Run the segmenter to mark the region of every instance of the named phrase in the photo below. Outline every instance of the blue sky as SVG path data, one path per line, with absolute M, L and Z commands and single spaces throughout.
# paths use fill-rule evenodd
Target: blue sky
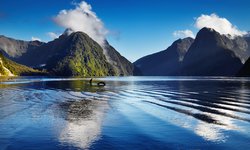
M 225 18 L 242 31 L 250 31 L 250 14 L 249 12 L 250 0 L 166 0 L 86 0 L 86 2 L 92 6 L 92 11 L 101 19 L 109 33 L 107 36 L 108 40 L 119 52 L 130 60 L 133 61 L 141 57 L 167 48 L 174 40 L 178 39 L 178 37 L 173 35 L 174 31 L 190 29 L 195 35 L 199 29 L 195 25 L 195 18 L 199 17 L 203 14 L 210 15 L 215 13 L 220 17 Z M 52 18 L 58 15 L 59 12 L 64 9 L 74 9 L 76 6 L 72 4 L 82 2 L 78 0 L 25 0 L 0 0 L 0 34 L 8 36 L 13 38 L 25 40 L 31 40 L 31 37 L 36 37 L 44 41 L 48 41 L 52 39 L 48 36 L 48 32 L 53 32 L 59 34 L 63 32 L 64 28 L 55 23 Z

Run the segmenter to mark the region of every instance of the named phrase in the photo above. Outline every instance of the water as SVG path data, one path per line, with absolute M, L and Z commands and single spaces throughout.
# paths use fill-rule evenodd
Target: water
M 0 88 L 0 149 L 39 149 L 43 150 L 56 149 L 94 149 L 199 149 L 250 149 L 250 78 L 231 78 L 209 77 L 205 78 L 179 77 L 119 77 L 117 78 L 109 78 L 95 79 L 107 82 L 105 87 L 91 86 L 88 83 L 88 79 L 50 78 L 19 78 L 7 80 L 1 79 Z

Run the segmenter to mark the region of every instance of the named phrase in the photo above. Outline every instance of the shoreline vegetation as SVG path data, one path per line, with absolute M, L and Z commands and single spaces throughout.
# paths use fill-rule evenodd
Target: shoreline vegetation
M 8 77 L 25 76 L 45 76 L 49 73 L 44 70 L 42 70 L 42 71 L 31 68 L 24 65 L 19 64 L 15 62 L 4 57 L 2 53 L 0 53 L 0 77 Z

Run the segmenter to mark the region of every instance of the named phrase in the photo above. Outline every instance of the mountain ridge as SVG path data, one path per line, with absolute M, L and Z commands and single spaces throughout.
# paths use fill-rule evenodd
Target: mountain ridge
M 145 56 L 132 63 L 130 62 L 124 57 L 113 47 L 107 41 L 101 46 L 84 32 L 71 32 L 67 30 L 55 40 L 46 43 L 37 41 L 28 41 L 18 40 L 0 35 L 0 52 L 2 52 L 4 56 L 18 63 L 32 67 L 46 69 L 55 75 L 66 76 L 121 76 L 136 75 L 157 76 L 161 75 L 168 76 L 234 76 L 240 69 L 250 56 L 250 36 L 236 37 L 232 37 L 229 35 L 223 35 L 210 28 L 202 28 L 197 34 L 195 39 L 189 38 L 179 39 L 173 42 L 171 46 L 164 50 L 156 53 Z
M 219 33 L 213 29 L 204 27 L 198 32 L 196 37 L 192 43 L 188 45 L 188 49 L 184 48 L 184 52 L 179 64 L 176 62 L 177 54 L 171 54 L 171 50 L 175 52 L 177 48 L 173 48 L 173 46 L 178 40 L 175 41 L 168 49 L 152 54 L 143 57 L 134 62 L 134 65 L 138 68 L 137 72 L 143 73 L 137 75 L 145 75 L 156 76 L 160 75 L 189 76 L 234 76 L 240 69 L 249 57 L 250 55 L 250 37 L 232 37 L 228 35 L 223 35 Z M 170 60 L 175 59 L 175 62 Z
M 45 44 L 44 42 L 36 41 L 30 41 L 18 40 L 13 38 L 7 37 L 3 35 L 0 35 L 0 51 L 4 53 L 4 54 L 10 58 L 17 58 L 21 56 L 22 56 L 22 54 L 27 52 L 28 51 L 35 49 L 37 47 L 42 46 L 40 45 Z
M 114 68 L 119 76 L 122 76 L 133 75 L 133 73 L 134 67 L 132 63 L 123 56 L 117 51 L 116 50 L 116 49 L 109 44 L 108 41 L 105 41 L 105 48 L 104 48 L 106 51 L 106 55 L 105 55 L 107 59 L 107 60 Z
M 193 41 L 193 39 L 189 37 L 190 38 L 179 39 L 177 40 L 170 46 L 165 50 L 152 54 L 143 57 L 135 62 L 134 61 L 134 65 L 138 68 L 137 72 L 134 73 L 136 74 L 149 75 L 170 75 L 168 76 L 176 75 L 180 75 L 181 64 L 184 57 L 189 48 Z M 140 71 L 138 74 L 138 70 Z
M 78 47 L 82 48 L 82 50 L 87 47 L 79 45 L 84 44 L 89 48 L 90 47 L 94 49 L 93 53 L 99 57 L 103 64 L 95 57 L 91 57 L 94 61 L 91 60 L 87 62 L 92 62 L 92 66 L 93 70 L 87 68 L 88 72 L 83 74 L 97 76 L 116 75 L 114 76 L 120 75 L 124 76 L 133 75 L 133 64 L 130 62 L 117 51 L 106 41 L 105 50 L 108 52 L 109 58 L 106 56 L 100 56 L 99 54 L 103 55 L 104 53 L 104 49 L 96 42 L 85 33 L 81 32 L 68 32 L 70 30 L 64 30 L 67 31 L 67 34 L 62 34 L 61 36 L 54 40 L 46 43 L 35 41 L 27 41 L 17 40 L 10 38 L 4 37 L 8 41 L 12 41 L 12 43 L 21 43 L 20 46 L 15 49 L 16 55 L 12 55 L 10 51 L 7 50 L 10 49 L 3 46 L 2 51 L 5 56 L 18 63 L 29 66 L 34 68 L 38 68 L 42 67 L 51 71 L 55 74 L 59 75 L 57 70 L 50 67 L 53 65 L 49 64 L 46 68 L 47 63 L 53 62 L 52 59 L 57 57 L 66 57 L 68 55 L 74 57 L 70 54 L 74 52 L 69 49 L 70 45 L 78 43 Z M 79 42 L 77 40 L 73 40 L 69 41 L 69 37 L 76 34 L 82 34 L 82 38 L 78 38 Z M 37 47 L 30 48 L 26 45 L 37 43 Z M 98 73 L 94 68 L 96 67 L 100 70 L 107 70 L 102 73 Z M 82 75 L 75 72 L 75 73 L 71 74 L 67 73 L 65 75 L 71 75 L 75 76 Z M 0 45 L 1 47 L 1 42 L 5 44 L 4 41 L 0 41 Z M 106 61 L 109 59 L 113 61 L 110 62 Z M 84 65 L 84 61 L 82 61 L 81 64 Z M 74 67 L 75 70 L 81 71 Z M 91 71 L 96 72 L 91 74 Z M 60 75 L 64 74 L 61 71 Z M 98 49 L 98 52 L 94 51 Z M 75 58 L 78 55 L 74 55 Z M 89 50 L 89 55 L 91 52 Z M 11 45 L 8 46 L 11 48 Z M 22 47 L 19 49 L 17 48 Z
M 189 49 L 183 61 L 182 72 L 183 75 L 188 76 L 234 76 L 237 72 L 242 66 L 243 64 L 240 59 L 235 53 L 233 50 L 229 49 L 227 43 L 224 43 L 225 39 L 225 37 L 214 30 L 210 28 L 202 28 L 197 34 L 196 38 L 194 42 Z

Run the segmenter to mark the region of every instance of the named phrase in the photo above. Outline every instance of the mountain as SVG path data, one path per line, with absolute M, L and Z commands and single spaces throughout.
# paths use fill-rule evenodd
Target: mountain
M 146 56 L 133 63 L 137 67 L 137 71 L 135 71 L 135 74 L 139 75 L 156 76 L 166 76 L 181 75 L 181 65 L 186 53 L 193 42 L 195 40 L 191 38 L 187 38 L 183 39 L 180 39 L 176 41 L 169 47 L 166 50 Z
M 250 77 L 250 57 L 245 63 L 244 65 L 237 74 L 237 76 L 242 77 Z M 245 35 L 245 38 L 249 46 L 250 49 L 250 33 L 249 31 L 247 35 Z
M 247 36 L 240 36 L 232 37 L 229 35 L 220 35 L 222 40 L 221 46 L 234 52 L 237 57 L 241 59 L 242 63 L 245 63 L 248 58 L 250 55 L 250 38 Z
M 248 32 L 248 33 L 244 38 L 248 45 L 248 49 L 250 52 L 250 32 Z
M 117 51 L 116 51 L 114 47 L 111 46 L 108 42 L 109 41 L 106 41 L 104 49 L 105 52 L 104 53 L 108 61 L 114 68 L 117 73 L 117 75 L 124 76 L 133 75 L 133 72 L 134 68 L 133 64 L 124 57 Z
M 37 47 L 34 49 L 22 54 L 22 56 L 18 58 L 15 58 L 16 61 L 20 63 L 28 66 L 33 67 L 45 66 L 48 60 L 55 55 L 64 54 L 65 54 L 65 51 L 68 51 L 64 48 L 68 45 L 66 44 L 71 44 L 67 41 L 67 37 L 69 36 L 63 34 L 58 38 L 54 40 L 47 43 L 40 45 L 42 46 Z
M 198 33 L 194 42 L 189 49 L 183 61 L 182 72 L 183 75 L 192 76 L 234 76 L 242 66 L 245 59 L 249 56 L 249 51 L 245 50 L 247 46 L 245 41 L 239 38 L 231 39 L 225 35 L 220 34 L 214 30 L 209 28 L 202 28 Z
M 12 59 L 18 60 L 23 54 L 31 51 L 44 44 L 43 42 L 35 41 L 28 41 L 18 40 L 6 37 L 2 35 L 0 35 L 0 52 L 4 53 L 4 55 Z
M 237 74 L 237 76 L 242 77 L 250 77 L 250 59 L 248 59 L 244 65 Z
M 42 67 L 50 71 L 53 75 L 68 76 L 91 76 L 132 75 L 133 73 L 133 64 L 128 61 L 127 59 L 121 56 L 107 41 L 104 48 L 92 39 L 86 34 L 82 32 L 76 32 L 72 33 L 67 30 L 60 37 L 54 40 L 47 43 L 38 42 L 38 41 L 29 42 L 11 39 L 12 38 L 4 38 L 10 40 L 10 44 L 6 44 L 6 40 L 0 40 L 0 45 L 9 45 L 8 47 L 2 46 L 2 50 L 7 57 L 17 62 L 28 66 L 37 68 Z M 15 50 L 13 50 L 13 56 L 12 54 L 11 47 L 15 47 Z
M 42 58 L 47 58 L 44 56 L 50 56 L 47 61 L 42 60 L 47 63 L 47 69 L 53 72 L 57 75 L 76 76 L 107 76 L 128 75 L 132 75 L 133 71 L 133 65 L 127 59 L 122 56 L 106 41 L 104 49 L 98 43 L 93 40 L 86 34 L 82 32 L 75 32 L 68 35 L 64 34 L 54 41 L 47 44 L 51 45 L 48 47 L 54 47 L 54 49 L 48 48 L 39 48 L 42 49 L 49 49 L 49 51 L 44 53 Z M 41 61 L 35 64 L 40 64 L 43 62 Z
M 49 56 L 47 62 L 46 67 L 48 70 L 56 75 L 65 76 L 106 76 L 117 75 L 117 74 L 111 64 L 109 64 L 104 54 L 102 47 L 98 43 L 93 40 L 86 34 L 82 32 L 76 32 L 69 35 L 62 35 L 56 40 L 49 43 L 53 47 L 49 50 L 53 52 L 53 55 L 47 54 L 45 56 Z
M 40 72 L 42 71 L 35 70 L 26 66 L 18 64 L 8 59 L 0 52 L 0 76 L 14 76 L 18 75 L 16 76 L 23 75 L 43 75 L 47 74 L 44 72 Z
M 240 69 L 249 57 L 250 55 L 250 38 L 248 35 L 241 37 L 242 36 L 233 37 L 229 35 L 222 35 L 212 29 L 208 28 L 202 28 L 198 33 L 195 40 L 188 38 L 184 39 L 180 39 L 174 42 L 170 47 L 163 51 L 146 56 L 134 62 L 135 67 L 134 70 L 135 70 L 134 74 L 138 75 L 161 76 L 177 76 L 175 75 L 184 76 L 234 76 Z

